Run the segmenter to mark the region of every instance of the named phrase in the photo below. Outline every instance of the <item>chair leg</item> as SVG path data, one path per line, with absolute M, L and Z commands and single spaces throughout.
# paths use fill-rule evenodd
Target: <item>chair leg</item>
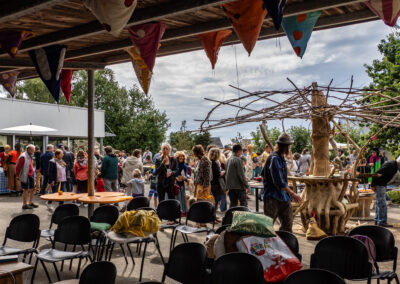
M 35 283 L 34 282 L 34 278 L 36 273 L 37 267 L 39 260 L 37 257 L 35 263 L 31 278 L 31 284 Z
M 169 248 L 170 254 L 172 252 L 173 240 L 175 232 L 175 228 L 172 229 L 171 239 L 170 246 L 170 250 Z
M 158 240 L 157 242 L 156 240 L 155 245 L 160 255 L 160 257 L 165 268 L 165 262 L 161 252 L 160 246 Z
M 61 264 L 61 267 L 60 272 L 64 271 L 63 270 L 64 264 L 64 259 Z M 67 248 L 67 244 L 65 244 L 64 246 L 64 250 L 65 252 Z
M 176 241 L 177 231 L 175 230 L 173 235 L 172 238 L 174 240 L 170 240 L 173 242 L 171 251 L 169 252 L 173 252 L 172 251 L 175 246 Z
M 79 278 L 81 265 L 82 257 L 79 257 L 78 267 L 76 277 L 78 280 Z
M 120 244 L 120 247 L 124 257 L 126 264 L 128 264 L 128 263 L 125 252 L 123 248 L 123 246 L 124 245 Z
M 144 262 L 146 252 L 147 248 L 148 241 L 145 241 L 144 251 L 143 252 L 141 266 L 140 271 L 139 282 L 143 281 L 142 280 L 142 277 Z
M 188 243 L 189 242 L 188 237 L 186 234 L 182 233 L 181 233 L 185 243 Z
M 395 274 L 395 278 L 396 284 L 400 284 L 400 282 L 397 274 Z
M 55 262 L 53 262 L 53 266 L 55 270 L 58 281 L 62 281 L 61 280 L 57 267 Z
M 69 272 L 70 270 L 71 272 L 72 266 L 73 259 L 71 257 L 69 268 Z M 73 249 L 72 251 L 75 252 L 76 248 L 76 244 L 75 246 L 74 244 Z
M 115 245 L 114 242 L 111 246 L 109 257 L 108 261 L 111 261 L 111 257 L 113 252 L 114 246 Z
M 129 245 L 129 243 L 127 243 L 127 247 L 132 260 L 133 265 L 134 267 L 135 263 L 133 255 L 131 249 Z
M 49 281 L 49 283 L 52 283 L 49 273 L 43 261 L 41 259 L 40 261 L 43 267 L 47 277 Z

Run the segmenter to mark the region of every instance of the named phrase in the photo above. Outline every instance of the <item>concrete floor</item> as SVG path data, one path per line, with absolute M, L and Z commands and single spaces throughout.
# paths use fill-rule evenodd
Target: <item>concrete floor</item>
M 45 202 L 36 197 L 34 202 L 38 203 L 40 207 L 33 210 L 21 210 L 22 201 L 20 197 L 11 197 L 3 194 L 0 198 L 0 214 L 4 217 L 0 219 L 0 238 L 2 241 L 7 226 L 12 218 L 23 213 L 33 213 L 39 215 L 41 222 L 40 228 L 48 228 L 51 216 L 51 212 L 45 204 Z M 121 251 L 116 248 L 113 253 L 112 262 L 116 265 L 118 273 L 116 283 L 138 283 L 138 280 L 140 268 L 141 258 L 134 253 L 136 266 L 133 266 L 128 256 L 129 263 L 126 265 Z M 150 243 L 145 261 L 142 281 L 161 281 L 163 270 L 162 262 L 154 246 Z M 310 256 L 313 251 L 317 241 L 310 241 L 306 240 L 305 235 L 301 230 L 300 219 L 296 217 L 293 229 L 300 242 L 300 252 L 303 256 L 303 267 L 308 269 L 310 261 Z M 170 232 L 159 232 L 158 235 L 163 256 L 167 261 L 169 254 Z M 400 225 L 400 208 L 394 205 L 389 207 L 389 223 Z M 76 271 L 78 261 L 74 261 L 72 270 L 65 269 L 61 274 L 62 280 L 74 278 Z M 39 265 L 37 273 L 35 277 L 35 283 L 48 283 L 42 267 Z M 205 233 L 195 237 L 188 237 L 191 241 L 204 243 L 205 237 Z M 398 227 L 392 229 L 396 239 L 397 246 L 400 246 L 400 230 Z M 39 250 L 50 247 L 49 242 L 42 238 L 39 245 Z M 54 272 L 53 267 L 49 265 L 48 268 L 52 277 L 52 281 L 56 281 L 56 276 Z M 80 215 L 87 216 L 87 208 L 80 206 Z M 391 269 L 392 263 L 387 263 L 381 266 L 381 270 Z M 253 211 L 255 208 L 254 196 L 252 196 L 249 205 Z M 25 274 L 25 283 L 30 283 L 31 272 Z M 168 278 L 165 283 L 177 283 Z M 356 224 L 356 220 L 348 223 L 351 226 Z M 361 224 L 372 224 L 371 220 L 370 222 L 361 222 Z M 177 243 L 183 242 L 179 235 Z M 12 240 L 6 245 L 13 245 Z M 17 246 L 21 245 L 13 243 Z M 135 247 L 133 246 L 133 253 Z

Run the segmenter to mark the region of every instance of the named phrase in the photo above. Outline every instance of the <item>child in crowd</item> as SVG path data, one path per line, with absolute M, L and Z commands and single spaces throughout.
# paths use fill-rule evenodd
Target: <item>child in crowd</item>
M 154 208 L 157 208 L 158 204 L 158 194 L 156 189 L 157 185 L 157 177 L 154 175 L 156 174 L 151 173 L 149 176 L 150 184 L 150 188 L 148 196 L 149 200 L 150 203 L 153 196 L 154 196 Z
M 145 181 L 142 177 L 141 172 L 139 169 L 135 169 L 132 173 L 133 178 L 132 179 L 128 181 L 127 186 L 125 193 L 125 195 L 135 197 L 144 196 L 144 185 Z

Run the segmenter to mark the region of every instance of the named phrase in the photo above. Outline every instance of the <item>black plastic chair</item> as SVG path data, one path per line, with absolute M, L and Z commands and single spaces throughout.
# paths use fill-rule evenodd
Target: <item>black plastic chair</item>
M 52 263 L 56 273 L 59 282 L 61 279 L 55 262 L 57 262 L 79 258 L 78 270 L 75 278 L 79 278 L 81 262 L 83 257 L 84 258 L 90 257 L 88 251 L 91 247 L 90 240 L 90 222 L 86 217 L 80 216 L 72 216 L 63 219 L 59 224 L 57 229 L 55 230 L 54 239 L 52 243 L 52 248 L 43 250 L 36 255 L 36 260 L 34 269 L 32 275 L 31 283 L 33 283 L 38 263 L 40 261 L 43 267 L 50 284 L 51 283 L 51 279 L 44 262 Z M 55 245 L 57 242 L 69 245 L 80 246 L 83 251 L 63 251 L 55 249 Z M 88 250 L 85 250 L 83 245 L 88 245 Z
M 138 196 L 140 197 L 135 197 L 128 203 L 127 208 L 126 210 L 128 211 L 132 210 L 136 210 L 143 207 L 148 207 L 150 206 L 150 202 L 148 198 L 143 196 Z
M 220 234 L 226 230 L 226 229 L 230 228 L 231 224 L 227 224 L 229 225 L 223 225 L 218 228 L 215 232 L 216 234 Z
M 174 199 L 167 199 L 169 200 L 164 200 L 159 203 L 157 207 L 157 214 L 162 222 L 164 220 L 175 222 L 174 224 L 162 224 L 159 230 L 172 229 L 170 245 L 170 252 L 172 251 L 173 245 L 173 238 L 175 230 L 177 226 L 181 225 L 181 216 L 180 203 L 178 200 Z
M 216 218 L 215 211 L 213 204 L 207 201 L 200 201 L 195 203 L 191 206 L 187 215 L 185 225 L 177 226 L 173 236 L 173 247 L 175 246 L 176 238 L 178 232 L 181 232 L 185 243 L 189 242 L 187 234 L 207 232 L 205 233 L 214 232 L 214 222 Z M 188 226 L 188 221 L 190 221 L 202 224 L 208 223 L 212 222 L 212 228 L 204 227 L 197 228 L 192 226 Z
M 0 246 L 0 256 L 12 255 L 16 255 L 23 254 L 23 262 L 25 262 L 26 256 L 30 254 L 29 264 L 31 261 L 33 253 L 37 253 L 37 248 L 39 243 L 40 235 L 40 221 L 38 216 L 34 214 L 23 214 L 13 218 L 10 223 L 6 230 L 5 237 L 2 246 Z M 31 248 L 24 249 L 22 248 L 16 248 L 5 246 L 8 239 L 15 241 L 27 243 L 33 242 Z
M 169 260 L 165 267 L 162 278 L 162 283 L 164 283 L 166 277 L 173 279 L 181 283 L 188 283 L 195 284 L 206 283 L 206 269 L 207 251 L 204 245 L 197 243 L 184 243 L 180 244 L 173 249 L 170 255 Z
M 45 229 L 41 231 L 41 237 L 45 238 L 51 241 L 53 240 L 55 230 L 51 228 L 54 224 L 58 225 L 64 218 L 72 216 L 78 216 L 79 214 L 79 207 L 75 204 L 69 203 L 71 204 L 62 204 L 57 207 L 52 215 L 50 225 L 48 229 Z
M 357 227 L 350 231 L 349 236 L 359 235 L 363 235 L 369 237 L 374 242 L 376 250 L 376 262 L 384 262 L 393 261 L 393 271 L 385 271 L 383 272 L 379 271 L 379 266 L 377 266 L 376 277 L 382 280 L 387 279 L 389 283 L 394 279 L 399 284 L 399 279 L 396 272 L 397 264 L 398 249 L 395 245 L 395 239 L 391 231 L 385 228 L 380 226 L 367 225 Z
M 102 261 L 98 262 L 92 263 L 86 267 L 83 271 L 78 284 L 114 284 L 115 282 L 117 271 L 115 266 L 112 262 Z
M 367 249 L 361 241 L 347 236 L 331 236 L 333 237 L 328 237 L 319 241 L 315 248 L 314 252 L 311 256 L 310 268 L 316 268 L 325 269 L 334 272 L 344 279 L 355 280 L 367 280 L 367 283 L 370 284 L 372 276 L 372 265 L 369 261 L 369 257 Z
M 288 277 L 284 282 L 284 284 L 297 284 L 301 283 L 314 284 L 322 284 L 320 283 L 329 284 L 345 284 L 345 281 L 341 277 L 334 273 L 330 271 L 321 269 L 307 269 L 301 270 L 291 273 Z
M 250 209 L 247 207 L 241 206 L 237 206 L 235 207 L 229 208 L 226 212 L 222 220 L 222 225 L 228 225 L 232 224 L 233 218 L 233 212 L 236 211 L 250 212 Z
M 276 231 L 275 233 L 283 240 L 288 247 L 299 260 L 302 261 L 302 256 L 299 252 L 299 245 L 297 237 L 292 233 L 285 231 Z
M 256 284 L 265 284 L 264 275 L 264 270 L 262 265 L 260 261 L 254 256 L 250 254 L 246 253 L 235 252 L 226 254 L 220 257 L 215 261 L 212 269 L 211 278 L 211 284 L 220 284 L 224 283 L 235 284 L 249 283 Z

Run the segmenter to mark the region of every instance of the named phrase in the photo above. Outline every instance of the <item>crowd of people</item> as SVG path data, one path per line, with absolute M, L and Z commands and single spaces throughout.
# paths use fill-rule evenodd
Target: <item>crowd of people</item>
M 163 143 L 159 152 L 154 155 L 149 149 L 135 149 L 129 154 L 124 150 L 118 151 L 109 146 L 104 147 L 104 157 L 96 147 L 94 152 L 95 188 L 99 191 L 123 191 L 127 195 L 135 197 L 145 195 L 145 181 L 149 180 L 150 188 L 148 194 L 149 200 L 153 199 L 154 206 L 167 198 L 174 198 L 180 201 L 182 216 L 186 215 L 191 204 L 197 201 L 210 201 L 223 213 L 230 206 L 247 206 L 247 201 L 253 192 L 248 182 L 256 178 L 263 180 L 264 186 L 262 193 L 264 204 L 264 213 L 274 220 L 280 219 L 281 230 L 291 231 L 293 222 L 291 201 L 302 202 L 301 198 L 288 183 L 288 176 L 308 175 L 311 167 L 311 154 L 308 148 L 303 149 L 302 153 L 291 153 L 293 141 L 288 134 L 284 133 L 279 136 L 274 149 L 267 145 L 263 153 L 255 153 L 253 145 L 242 146 L 237 144 L 220 149 L 214 145 L 208 145 L 205 150 L 202 145 L 195 145 L 190 154 L 186 151 L 176 151 L 167 143 Z M 88 190 L 88 153 L 80 149 L 77 153 L 70 152 L 66 145 L 59 144 L 56 149 L 50 143 L 43 154 L 37 146 L 28 145 L 23 153 L 21 145 L 17 143 L 12 151 L 8 144 L 0 154 L 0 163 L 7 175 L 9 189 L 23 196 L 23 209 L 32 209 L 39 206 L 33 202 L 33 193 L 39 194 L 54 193 L 58 191 L 71 191 L 85 194 Z M 369 159 L 361 159 L 356 172 L 376 174 L 372 177 L 362 177 L 358 187 L 374 189 L 376 197 L 376 209 L 375 220 L 378 225 L 387 226 L 386 185 L 399 168 L 400 158 L 396 161 L 388 161 L 387 157 L 374 148 Z M 332 162 L 339 161 L 342 170 L 350 173 L 349 169 L 356 163 L 357 152 L 353 151 L 347 158 L 343 149 L 339 149 L 338 154 Z M 125 210 L 125 205 L 121 210 Z

